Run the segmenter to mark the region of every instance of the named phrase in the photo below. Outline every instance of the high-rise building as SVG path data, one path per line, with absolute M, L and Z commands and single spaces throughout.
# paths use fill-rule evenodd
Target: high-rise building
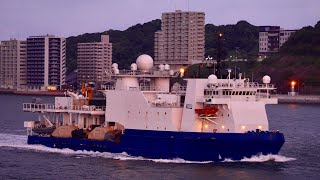
M 204 58 L 205 32 L 205 12 L 184 12 L 177 10 L 176 12 L 162 13 L 162 18 L 161 31 L 157 31 L 155 34 L 155 52 L 154 56 L 155 60 L 155 64 L 169 64 L 172 68 L 177 68 L 201 62 Z
M 65 84 L 66 70 L 66 42 L 65 38 L 58 37 L 51 35 L 44 36 L 32 36 L 27 39 L 27 82 L 28 86 L 32 86 L 48 88 L 46 87 L 50 86 L 55 86 L 59 88 L 61 85 Z
M 109 35 L 101 35 L 101 42 L 82 43 L 78 43 L 77 48 L 77 64 L 78 72 L 77 76 L 78 80 L 78 85 L 88 82 L 92 82 L 100 84 L 107 82 L 109 77 L 106 72 L 107 71 L 111 70 L 112 56 L 112 43 L 109 42 Z
M 260 26 L 259 29 L 259 54 L 267 56 L 272 54 L 275 53 L 279 52 L 280 47 L 285 43 L 288 39 L 296 30 L 286 30 L 280 29 L 280 26 Z
M 14 89 L 21 88 L 25 87 L 26 83 L 26 41 L 22 41 L 14 39 L 11 39 L 7 41 L 2 41 L 0 47 L 0 86 L 4 88 L 10 88 Z

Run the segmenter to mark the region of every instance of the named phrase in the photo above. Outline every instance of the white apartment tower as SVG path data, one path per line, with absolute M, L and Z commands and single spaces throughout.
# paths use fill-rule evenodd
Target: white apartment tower
M 66 42 L 65 38 L 53 36 L 54 35 L 47 35 L 43 36 L 32 36 L 27 39 L 27 83 L 29 87 L 42 87 L 46 88 L 49 86 L 55 86 L 59 88 L 65 84 L 66 72 Z
M 1 41 L 0 48 L 0 87 L 4 88 L 17 89 L 24 88 L 26 84 L 27 81 L 26 76 L 27 71 L 26 62 L 26 41 L 22 41 L 14 39 L 12 39 L 5 41 Z
M 108 76 L 105 72 L 111 70 L 112 58 L 112 43 L 109 42 L 109 35 L 101 35 L 101 42 L 82 43 L 78 43 L 77 48 L 77 61 L 78 75 L 77 73 L 78 85 L 83 83 L 90 82 L 98 83 L 102 84 L 108 81 Z
M 183 12 L 179 10 L 174 12 L 164 13 L 163 12 L 162 17 L 161 31 L 157 31 L 155 34 L 155 52 L 154 57 L 156 65 L 163 64 L 169 64 L 173 68 L 178 68 L 201 62 L 204 58 L 205 32 L 205 12 Z
M 295 33 L 296 30 L 288 30 L 280 29 L 280 26 L 260 26 L 259 29 L 259 55 L 263 55 L 266 56 L 279 52 L 281 46 L 288 40 L 291 35 Z

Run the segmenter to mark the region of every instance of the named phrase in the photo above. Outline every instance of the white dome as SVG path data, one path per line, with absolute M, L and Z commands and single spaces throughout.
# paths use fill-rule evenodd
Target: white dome
M 216 75 L 212 74 L 208 77 L 208 83 L 211 84 L 217 83 L 217 79 L 218 79 Z
M 164 70 L 164 65 L 162 64 L 159 65 L 159 70 L 162 71 Z
M 268 84 L 272 81 L 271 80 L 270 76 L 266 75 L 265 75 L 262 80 L 264 84 Z
M 152 69 L 153 65 L 153 60 L 151 56 L 144 54 L 143 54 L 139 56 L 136 61 L 137 67 L 139 70 L 148 71 Z
M 112 66 L 113 69 L 118 69 L 118 64 L 117 63 L 113 63 Z
M 136 69 L 137 71 L 137 64 L 136 63 L 132 63 L 131 66 L 131 70 L 135 71 Z
M 169 64 L 165 64 L 164 67 L 165 70 L 170 70 L 170 65 Z

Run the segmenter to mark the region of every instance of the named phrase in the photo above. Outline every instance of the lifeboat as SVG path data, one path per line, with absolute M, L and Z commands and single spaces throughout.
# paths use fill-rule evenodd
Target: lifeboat
M 202 115 L 212 115 L 217 114 L 215 113 L 219 110 L 215 107 L 204 107 L 206 108 L 199 109 L 195 109 L 195 111 L 199 116 Z

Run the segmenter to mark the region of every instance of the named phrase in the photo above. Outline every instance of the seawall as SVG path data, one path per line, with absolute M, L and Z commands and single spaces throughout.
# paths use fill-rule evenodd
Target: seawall
M 277 98 L 279 103 L 290 103 L 307 104 L 320 104 L 320 96 L 314 95 L 298 95 L 294 96 L 282 95 L 276 95 Z

